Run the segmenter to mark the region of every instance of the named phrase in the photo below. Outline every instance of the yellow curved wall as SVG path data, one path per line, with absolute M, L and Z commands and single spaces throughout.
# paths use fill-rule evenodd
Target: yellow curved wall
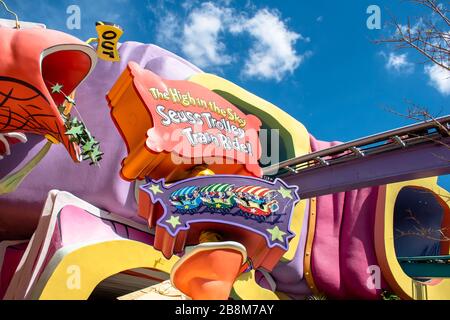
M 160 252 L 150 246 L 140 242 L 128 240 L 115 240 L 87 245 L 73 250 L 64 255 L 59 261 L 51 261 L 54 267 L 41 277 L 38 288 L 42 287 L 42 290 L 38 289 L 33 294 L 32 298 L 37 298 L 41 300 L 53 299 L 76 300 L 82 300 L 87 299 L 98 284 L 105 279 L 120 272 L 136 268 L 152 268 L 169 273 L 174 263 L 178 260 L 178 256 L 174 256 L 169 260 L 165 259 Z M 66 285 L 70 274 L 67 273 L 71 266 L 77 266 L 80 271 L 80 287 L 75 289 Z
M 60 257 L 52 260 L 29 298 L 43 300 L 86 300 L 100 282 L 111 276 L 124 271 L 136 268 L 152 268 L 169 274 L 179 257 L 174 255 L 170 260 L 165 259 L 160 252 L 148 245 L 133 240 L 114 240 L 86 245 L 75 249 L 71 250 Z M 235 298 L 249 300 L 275 300 L 279 299 L 278 295 L 259 286 L 255 281 L 255 275 L 253 270 L 241 275 L 235 282 L 232 294 Z M 80 283 L 79 288 L 71 288 L 66 284 L 71 275 L 68 271 L 71 266 L 77 266 L 80 271 Z

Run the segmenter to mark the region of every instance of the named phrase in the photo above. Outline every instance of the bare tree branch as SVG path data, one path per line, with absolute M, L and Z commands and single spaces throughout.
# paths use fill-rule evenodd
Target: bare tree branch
M 428 9 L 431 14 L 415 19 L 415 23 L 411 23 L 411 18 L 408 17 L 406 25 L 400 24 L 394 16 L 391 23 L 394 25 L 395 33 L 391 38 L 376 40 L 375 43 L 387 43 L 396 44 L 398 49 L 412 49 L 425 57 L 427 61 L 431 62 L 449 71 L 450 71 L 450 18 L 448 17 L 449 11 L 445 4 L 440 4 L 435 0 L 408 0 L 408 2 L 414 3 L 422 6 Z
M 421 223 L 410 209 L 407 209 L 408 217 L 405 218 L 411 220 L 415 223 L 412 229 L 407 231 L 401 230 L 397 228 L 395 229 L 396 233 L 396 238 L 400 238 L 408 236 L 416 236 L 435 241 L 445 242 L 450 241 L 450 237 L 447 235 L 449 232 L 449 227 L 444 227 L 439 229 L 435 229 L 428 227 L 424 227 L 422 223 Z
M 390 23 L 394 29 L 394 35 L 385 39 L 376 40 L 375 43 L 380 44 L 394 44 L 397 50 L 408 49 L 412 49 L 425 59 L 424 63 L 431 63 L 439 66 L 450 72 L 450 22 L 448 5 L 449 1 L 447 0 L 446 4 L 440 3 L 436 0 L 407 0 L 407 2 L 421 6 L 427 9 L 427 13 L 418 18 L 412 20 L 409 16 L 404 26 L 393 15 Z M 443 145 L 450 150 L 450 146 L 443 142 L 440 137 L 450 135 L 448 124 L 443 124 L 438 121 L 431 114 L 426 107 L 418 105 L 412 102 L 406 102 L 409 104 L 406 113 L 401 113 L 391 109 L 386 109 L 387 111 L 402 117 L 419 122 L 428 121 L 433 121 L 441 134 L 437 135 L 426 132 L 413 132 L 402 138 L 409 138 L 413 137 L 427 139 L 436 143 Z M 413 226 L 408 230 L 395 229 L 395 233 L 396 238 L 408 236 L 416 236 L 436 241 L 450 241 L 450 226 L 448 226 L 437 229 L 426 227 L 415 217 L 414 213 L 409 209 L 407 218 L 413 222 Z M 445 196 L 447 204 L 450 200 L 450 198 Z M 450 162 L 450 159 L 443 159 L 444 160 Z M 436 156 L 442 159 L 442 156 L 436 155 Z

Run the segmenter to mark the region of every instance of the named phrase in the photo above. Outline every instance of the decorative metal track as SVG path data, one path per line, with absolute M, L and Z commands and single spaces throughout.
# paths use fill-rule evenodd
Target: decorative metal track
M 448 133 L 450 129 L 450 115 L 384 132 L 345 143 L 295 158 L 264 168 L 264 175 L 268 178 L 279 177 L 298 184 L 301 189 L 311 188 L 310 192 L 305 192 L 302 197 L 309 197 L 353 189 L 368 186 L 430 176 L 450 173 L 450 139 Z M 367 164 L 373 164 L 374 176 L 361 171 L 360 179 L 347 177 L 343 175 L 351 176 L 347 170 L 354 165 L 354 170 L 363 169 L 368 171 Z M 400 170 L 397 176 L 394 171 L 389 172 L 390 161 L 397 162 L 400 158 L 412 168 L 405 166 L 405 170 Z M 327 179 L 330 187 L 323 186 L 311 187 L 311 184 L 319 184 L 312 180 L 315 176 L 319 179 Z M 335 178 L 341 179 L 341 186 L 335 185 L 331 180 Z M 407 155 L 416 158 L 406 159 Z M 427 162 L 414 164 L 414 161 Z M 354 187 L 348 184 L 354 182 Z M 387 173 L 383 173 L 384 168 Z

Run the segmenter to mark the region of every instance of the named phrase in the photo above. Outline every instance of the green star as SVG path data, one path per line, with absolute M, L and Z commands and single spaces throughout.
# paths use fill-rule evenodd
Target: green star
M 276 190 L 283 196 L 281 197 L 286 198 L 293 199 L 291 192 L 291 190 L 283 188 L 284 187 L 280 187 L 280 189 Z
M 279 226 L 276 226 L 272 229 L 267 229 L 267 230 L 271 235 L 271 240 L 274 241 L 276 240 L 282 242 L 284 241 L 283 236 L 287 233 L 283 231 L 282 231 L 277 227 Z
M 95 159 L 94 161 L 95 163 L 95 160 L 99 158 L 99 157 L 104 154 L 100 151 L 98 146 L 95 146 L 90 154 L 91 159 Z
M 176 216 L 171 216 L 169 220 L 164 221 L 172 225 L 173 228 L 176 229 L 176 226 L 182 223 L 179 220 L 180 217 L 178 216 L 174 217 Z
M 86 142 L 82 147 L 83 153 L 85 153 L 90 152 L 95 145 L 99 143 L 94 139 L 92 138 Z
M 98 144 L 99 144 L 90 133 L 88 129 L 84 126 L 84 130 L 81 139 L 82 137 L 82 142 L 85 144 L 92 142 L 92 147 Z
M 69 125 L 70 123 L 69 127 L 78 126 L 83 126 L 83 123 L 79 121 L 78 120 L 76 117 L 74 118 L 69 120 Z
M 83 126 L 79 125 L 76 125 L 72 127 L 64 134 L 68 135 L 72 135 L 74 136 L 81 135 L 83 131 Z
M 160 193 L 163 193 L 163 191 L 161 190 L 159 185 L 155 184 L 154 184 L 149 188 L 155 196 L 156 194 Z
M 63 86 L 64 85 L 61 85 L 57 83 L 55 85 L 51 87 L 52 91 L 52 93 L 60 93 Z

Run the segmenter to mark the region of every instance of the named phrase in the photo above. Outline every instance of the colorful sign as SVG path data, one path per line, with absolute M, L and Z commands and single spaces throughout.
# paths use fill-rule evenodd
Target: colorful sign
M 98 35 L 98 40 L 97 53 L 98 57 L 104 60 L 109 61 L 116 62 L 120 60 L 119 53 L 117 49 L 118 42 L 124 31 L 117 25 L 111 23 L 99 21 L 96 24 L 96 28 Z
M 294 206 L 299 200 L 297 193 L 297 187 L 287 186 L 282 180 L 277 179 L 273 182 L 251 177 L 226 175 L 213 175 L 193 178 L 169 185 L 165 185 L 164 180 L 152 180 L 147 184 L 140 187 L 139 206 L 140 215 L 147 219 L 150 227 L 156 227 L 154 246 L 167 257 L 184 250 L 184 246 L 198 243 L 199 233 L 204 230 L 213 230 L 221 234 L 225 239 L 239 241 L 245 246 L 252 261 L 254 267 L 261 266 L 269 270 L 277 263 L 283 254 L 287 251 L 289 241 L 295 236 L 290 230 L 291 216 Z
M 130 62 L 127 68 L 108 94 L 112 116 L 128 146 L 129 156 L 123 163 L 122 175 L 130 180 L 147 176 L 154 177 L 151 172 L 155 165 L 148 165 L 158 157 L 162 161 L 161 153 L 172 153 L 171 162 L 177 164 L 234 164 L 238 163 L 244 166 L 249 175 L 261 176 L 261 169 L 258 163 L 261 153 L 261 148 L 258 134 L 262 122 L 255 116 L 245 114 L 232 104 L 215 93 L 200 85 L 182 80 L 165 80 L 150 71 L 140 68 L 138 64 Z M 126 166 L 134 166 L 133 173 L 126 170 Z

